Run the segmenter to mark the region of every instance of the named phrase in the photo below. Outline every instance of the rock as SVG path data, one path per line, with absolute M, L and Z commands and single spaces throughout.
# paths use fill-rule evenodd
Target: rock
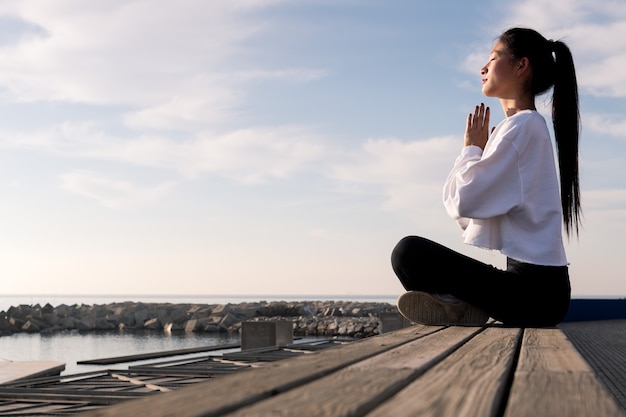
M 80 331 L 86 331 L 95 329 L 95 320 L 91 317 L 84 317 L 76 322 L 76 329 Z
M 51 312 L 47 313 L 43 313 L 42 317 L 43 320 L 47 325 L 52 326 L 58 325 L 61 319 L 55 314 Z
M 111 313 L 112 313 L 106 306 L 100 305 L 94 305 L 91 309 L 91 315 L 97 319 L 104 318 L 105 318 Z
M 9 334 L 13 332 L 13 331 L 17 331 L 18 329 L 14 327 L 6 317 L 4 314 L 0 314 L 0 334 Z
M 151 329 L 155 330 L 209 332 L 240 332 L 242 320 L 289 320 L 293 323 L 294 335 L 362 337 L 367 337 L 377 334 L 379 326 L 379 314 L 384 311 L 397 311 L 396 307 L 385 303 L 351 302 L 336 301 L 272 302 L 262 301 L 220 305 L 152 303 L 142 303 L 128 302 L 103 305 L 80 305 L 68 306 L 63 304 L 56 307 L 47 304 L 43 307 L 23 305 L 9 308 L 6 313 L 0 313 L 0 334 L 9 334 L 13 332 L 50 332 L 76 329 L 81 331 Z
M 227 313 L 220 321 L 218 326 L 224 330 L 226 330 L 236 322 L 241 321 L 236 317 L 233 314 Z
M 123 317 L 119 314 L 118 314 L 112 313 L 114 314 L 109 314 L 105 317 L 106 321 L 112 325 L 112 328 L 118 327 L 121 322 Z
M 222 327 L 211 324 L 208 324 L 204 326 L 202 330 L 207 333 L 218 333 L 224 331 L 224 330 Z
M 38 333 L 45 326 L 40 326 L 38 322 L 34 319 L 29 319 L 22 325 L 21 330 L 28 333 Z
M 224 305 L 220 305 L 213 309 L 211 313 L 217 315 L 223 315 L 231 311 L 231 305 L 229 304 L 222 304 Z
M 180 308 L 173 310 L 171 314 L 171 319 L 172 323 L 175 323 L 180 325 L 187 321 L 190 316 L 185 308 Z
M 94 329 L 97 330 L 111 330 L 116 328 L 117 326 L 118 325 L 111 322 L 105 318 L 97 318 L 95 321 L 94 325 Z
M 160 320 L 157 318 L 153 318 L 144 322 L 143 326 L 145 329 L 152 330 L 160 330 L 164 327 L 161 324 Z
M 190 332 L 194 332 L 198 326 L 198 320 L 196 319 L 190 319 L 186 324 L 184 328 L 185 331 Z
M 72 315 L 73 309 L 70 307 L 64 304 L 61 305 L 56 307 L 54 311 L 54 313 L 60 318 L 64 318 L 73 316 Z
M 9 318 L 9 322 L 13 327 L 21 329 L 23 327 L 27 320 L 20 314 L 19 316 L 12 316 Z
M 131 328 L 135 326 L 136 324 L 135 312 L 133 311 L 126 311 L 121 314 L 119 325 L 122 326 Z
M 147 309 L 141 309 L 134 312 L 135 325 L 138 326 L 143 327 L 145 322 L 149 320 L 151 318 Z
M 72 317 L 65 317 L 64 319 L 63 317 L 59 323 L 59 327 L 63 329 L 64 330 L 73 330 L 77 328 L 77 320 Z

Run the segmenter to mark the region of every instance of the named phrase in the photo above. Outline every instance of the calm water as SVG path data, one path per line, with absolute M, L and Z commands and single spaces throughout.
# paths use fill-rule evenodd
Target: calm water
M 143 353 L 147 353 L 195 347 L 220 345 L 239 342 L 239 336 L 226 334 L 212 335 L 185 332 L 169 334 L 162 332 L 123 333 L 119 332 L 95 333 L 62 332 L 50 335 L 30 334 L 21 333 L 0 337 L 0 359 L 14 361 L 49 360 L 64 362 L 66 367 L 64 375 L 103 369 L 127 369 L 128 363 L 102 366 L 86 365 L 77 365 L 78 361 Z M 170 360 L 176 357 L 168 357 L 160 360 Z M 143 362 L 132 362 L 133 366 Z
M 66 364 L 64 375 L 103 369 L 126 369 L 129 364 L 123 364 L 100 366 L 86 365 L 77 365 L 77 361 L 197 347 L 221 345 L 239 342 L 239 335 L 176 332 L 169 334 L 165 332 L 116 332 L 64 332 L 48 335 L 21 333 L 0 337 L 0 359 L 14 361 L 51 360 L 60 361 Z M 21 295 L 17 296 L 0 296 L 0 311 L 6 311 L 9 307 L 24 304 L 30 305 L 50 303 L 52 306 L 82 304 L 92 305 L 128 301 L 155 303 L 162 302 L 177 303 L 218 304 L 266 301 L 342 300 L 347 301 L 362 301 L 395 303 L 395 296 L 332 295 L 282 296 L 234 296 L 178 296 L 174 297 L 158 296 L 108 295 L 104 296 Z M 162 358 L 162 361 L 171 360 L 176 357 Z M 206 353 L 193 356 L 207 356 Z M 132 365 L 141 364 L 134 361 Z

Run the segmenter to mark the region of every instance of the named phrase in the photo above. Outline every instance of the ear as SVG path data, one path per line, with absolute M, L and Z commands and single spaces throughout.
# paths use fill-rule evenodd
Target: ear
M 529 61 L 527 57 L 520 58 L 517 64 L 517 72 L 518 76 L 524 75 L 529 70 L 530 66 L 530 65 Z

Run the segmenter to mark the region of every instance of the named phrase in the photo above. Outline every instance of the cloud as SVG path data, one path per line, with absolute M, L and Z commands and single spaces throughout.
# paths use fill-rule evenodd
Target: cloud
M 173 3 L 163 0 L 98 2 L 26 0 L 0 2 L 0 17 L 22 21 L 27 36 L 15 37 L 15 43 L 0 45 L 0 59 L 7 64 L 0 67 L 0 85 L 15 101 L 58 101 L 121 108 L 120 119 L 132 131 L 123 135 L 112 133 L 111 128 L 92 122 L 62 122 L 36 131 L 0 132 L 0 147 L 48 152 L 62 157 L 102 161 L 170 170 L 188 179 L 207 174 L 220 176 L 244 184 L 259 184 L 276 179 L 286 179 L 302 173 L 310 173 L 331 181 L 336 190 L 382 194 L 386 199 L 385 208 L 389 210 L 410 206 L 414 199 L 438 189 L 450 160 L 450 146 L 446 139 L 407 141 L 392 139 L 373 139 L 350 145 L 341 145 L 330 135 L 318 134 L 312 128 L 290 125 L 241 127 L 228 131 L 221 123 L 237 120 L 238 113 L 246 101 L 248 87 L 257 82 L 309 83 L 329 75 L 329 71 L 323 68 L 281 65 L 276 68 L 254 55 L 253 42 L 274 29 L 267 11 L 285 0 L 254 0 L 230 2 L 212 2 L 189 0 Z M 95 198 L 109 206 L 115 205 L 108 191 L 116 189 L 117 195 L 133 188 L 132 180 L 124 184 L 85 172 L 64 177 L 65 189 Z
M 358 186 L 371 192 L 373 186 L 386 197 L 382 208 L 388 211 L 413 212 L 418 207 L 423 210 L 434 209 L 441 211 L 441 188 L 455 156 L 463 145 L 454 137 L 442 137 L 424 140 L 404 141 L 392 138 L 371 139 L 364 142 L 360 148 L 345 153 L 344 158 L 333 166 L 330 173 L 332 178 L 341 182 L 343 186 Z
M 326 139 L 301 127 L 291 126 L 240 129 L 222 134 L 200 133 L 187 139 L 177 139 L 160 135 L 143 134 L 129 138 L 110 135 L 96 123 L 65 123 L 33 132 L 0 132 L 0 149 L 26 149 L 34 151 L 43 151 L 66 158 L 99 160 L 138 166 L 151 167 L 174 171 L 188 178 L 193 178 L 204 173 L 214 174 L 246 184 L 262 183 L 271 179 L 286 178 L 293 174 L 313 169 L 332 153 L 327 147 Z
M 0 17 L 21 22 L 26 35 L 15 38 L 13 43 L 0 46 L 0 85 L 14 101 L 56 101 L 123 107 L 129 110 L 124 119 L 131 128 L 174 129 L 189 129 L 229 120 L 233 112 L 245 99 L 244 84 L 259 79 L 269 79 L 307 82 L 325 76 L 325 70 L 305 68 L 266 69 L 245 58 L 254 51 L 250 43 L 272 27 L 270 18 L 259 18 L 256 13 L 283 2 L 279 0 L 256 0 L 225 2 L 208 2 L 200 0 L 164 1 L 123 1 L 101 2 L 22 0 L 0 2 Z
M 131 166 L 150 167 L 172 172 L 176 177 L 171 181 L 179 181 L 181 177 L 191 179 L 203 175 L 216 175 L 244 185 L 261 184 L 276 180 L 288 180 L 302 174 L 311 174 L 320 180 L 330 181 L 335 192 L 375 195 L 384 198 L 383 209 L 391 211 L 413 210 L 417 206 L 424 206 L 424 196 L 428 196 L 439 210 L 441 186 L 454 157 L 460 148 L 458 138 L 446 137 L 417 140 L 402 140 L 394 138 L 369 139 L 351 144 L 342 144 L 334 138 L 316 133 L 311 129 L 299 126 L 262 127 L 242 129 L 222 134 L 201 133 L 186 139 L 176 139 L 160 135 L 144 134 L 129 138 L 110 135 L 95 123 L 66 123 L 33 132 L 0 132 L 0 149 L 25 149 L 77 160 L 96 160 Z M 92 172 L 64 176 L 64 188 L 98 200 L 109 207 L 118 206 L 107 190 L 117 190 L 117 195 L 133 189 L 130 183 L 124 184 L 105 180 Z M 158 188 L 159 193 L 151 194 L 156 198 L 169 188 Z
M 96 200 L 104 206 L 111 208 L 128 208 L 143 205 L 159 198 L 176 184 L 172 182 L 167 182 L 151 187 L 139 187 L 127 181 L 114 180 L 90 171 L 75 171 L 61 175 L 62 188 L 73 193 Z
M 626 73 L 622 70 L 626 65 L 626 2 L 606 1 L 591 2 L 584 0 L 526 0 L 511 4 L 506 13 L 507 18 L 502 29 L 512 26 L 525 26 L 534 28 L 547 37 L 555 40 L 560 39 L 566 42 L 572 50 L 577 68 L 579 87 L 591 94 L 599 96 L 622 97 L 626 96 Z
M 617 137 L 626 138 L 626 117 L 623 115 L 613 115 L 605 114 L 591 113 L 584 115 L 585 126 L 597 132 Z
M 214 124 L 233 120 L 238 106 L 245 102 L 245 84 L 259 80 L 299 82 L 310 82 L 326 76 L 328 71 L 323 70 L 302 68 L 304 69 L 288 69 L 272 71 L 255 71 L 233 72 L 226 74 L 217 74 L 203 75 L 187 80 L 181 80 L 180 84 L 172 96 L 163 100 L 152 106 L 147 107 L 126 114 L 123 119 L 127 126 L 139 130 L 146 128 L 151 129 L 182 130 L 191 131 L 208 127 Z

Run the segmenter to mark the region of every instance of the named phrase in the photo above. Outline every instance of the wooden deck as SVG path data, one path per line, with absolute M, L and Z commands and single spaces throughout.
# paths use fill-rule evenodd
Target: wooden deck
M 176 390 L 100 408 L 80 415 L 93 417 L 146 416 L 198 417 L 203 416 L 357 416 L 380 417 L 425 416 L 488 416 L 501 417 L 583 416 L 624 417 L 624 413 L 590 368 L 559 329 L 507 328 L 494 323 L 483 328 L 415 326 L 355 342 L 211 379 Z

